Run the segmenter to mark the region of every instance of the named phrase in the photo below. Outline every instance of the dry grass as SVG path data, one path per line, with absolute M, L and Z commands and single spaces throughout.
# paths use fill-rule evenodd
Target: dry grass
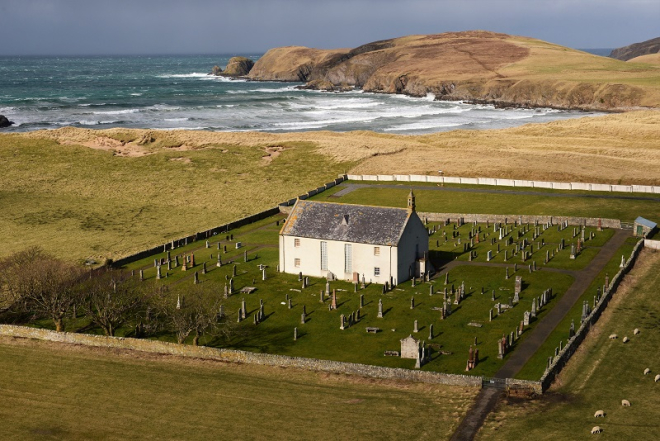
M 419 136 L 407 136 L 361 132 L 313 132 L 281 134 L 130 130 L 115 129 L 102 131 L 69 128 L 0 136 L 0 159 L 6 166 L 0 178 L 0 197 L 3 209 L 0 215 L 0 234 L 11 239 L 0 252 L 3 256 L 35 244 L 69 260 L 114 258 L 260 211 L 316 187 L 346 171 L 373 174 L 433 174 L 442 169 L 447 176 L 485 176 L 526 179 L 660 185 L 660 111 L 641 111 L 523 126 L 506 130 L 458 131 Z
M 2 337 L 0 341 L 0 369 L 3 373 L 0 383 L 0 418 L 3 422 L 3 439 L 65 439 L 69 440 L 112 439 L 337 439 L 349 429 L 352 437 L 363 439 L 401 439 L 448 439 L 478 391 L 470 388 L 388 381 L 250 365 L 240 365 L 156 355 Z
M 660 65 L 660 53 L 656 53 L 654 54 L 649 54 L 636 57 L 627 61 L 629 63 L 644 63 L 656 65 Z

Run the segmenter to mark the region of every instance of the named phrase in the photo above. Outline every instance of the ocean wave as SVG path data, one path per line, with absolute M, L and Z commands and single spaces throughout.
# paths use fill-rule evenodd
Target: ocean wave
M 105 121 L 95 120 L 82 120 L 78 122 L 78 124 L 87 126 L 94 125 L 95 125 L 116 124 L 122 122 L 118 120 Z
M 142 93 L 132 93 L 129 95 L 134 96 L 141 96 L 144 94 Z
M 155 77 L 160 78 L 166 78 L 164 79 L 171 78 L 198 78 L 210 76 L 208 73 L 200 73 L 192 72 L 194 73 L 182 74 L 166 74 L 158 75 Z
M 165 131 L 170 130 L 183 130 L 187 131 L 202 130 L 208 130 L 211 128 L 203 126 L 198 126 L 200 127 L 174 127 L 154 128 L 153 130 Z
M 141 112 L 141 109 L 133 108 L 131 109 L 117 110 L 101 111 L 97 111 L 93 112 L 93 114 L 98 115 L 109 115 L 130 114 L 137 113 Z
M 463 122 L 449 122 L 431 121 L 426 122 L 421 122 L 405 124 L 397 126 L 386 128 L 382 130 L 386 132 L 409 131 L 425 131 L 435 129 L 447 128 L 452 127 L 458 127 L 466 124 Z
M 185 117 L 181 117 L 179 118 L 165 118 L 164 121 L 173 122 L 179 122 L 190 121 L 191 119 L 192 118 Z

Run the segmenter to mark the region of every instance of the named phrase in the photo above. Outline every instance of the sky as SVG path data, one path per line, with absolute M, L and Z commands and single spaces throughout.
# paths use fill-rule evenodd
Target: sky
M 320 48 L 355 47 L 371 41 L 413 34 L 426 34 L 479 29 L 532 37 L 574 48 L 613 48 L 660 37 L 660 0 L 315 0 L 4 0 L 0 0 L 0 55 L 217 54 L 237 54 L 262 53 L 273 47 L 296 45 Z

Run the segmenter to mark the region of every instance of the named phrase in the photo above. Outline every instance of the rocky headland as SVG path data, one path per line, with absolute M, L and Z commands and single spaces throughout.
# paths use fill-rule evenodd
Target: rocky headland
M 632 60 L 634 58 L 647 55 L 660 53 L 660 37 L 619 48 L 615 49 L 611 52 L 610 57 L 624 61 Z
M 498 106 L 551 107 L 565 109 L 612 111 L 660 107 L 660 68 L 652 65 L 630 65 L 611 58 L 598 56 L 535 39 L 484 31 L 468 31 L 428 35 L 416 35 L 374 42 L 351 49 L 322 50 L 297 46 L 275 48 L 270 50 L 254 64 L 245 77 L 252 80 L 305 82 L 305 88 L 332 91 L 358 88 L 368 92 L 405 94 L 419 97 L 433 94 L 437 100 L 459 100 L 468 102 L 493 104 Z
M 237 57 L 232 57 L 229 61 L 224 71 L 217 65 L 213 67 L 211 74 L 218 76 L 235 77 L 233 78 L 243 77 L 247 75 L 254 66 L 254 61 L 248 58 L 239 56 Z

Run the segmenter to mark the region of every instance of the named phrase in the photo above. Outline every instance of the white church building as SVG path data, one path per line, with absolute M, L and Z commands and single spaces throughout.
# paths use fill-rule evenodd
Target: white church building
M 281 272 L 317 277 L 327 277 L 356 282 L 362 278 L 373 283 L 391 283 L 395 285 L 411 278 L 421 276 L 431 267 L 428 262 L 428 232 L 415 210 L 415 195 L 410 191 L 407 208 L 393 208 L 298 200 L 292 210 L 280 232 L 279 239 L 279 266 Z

